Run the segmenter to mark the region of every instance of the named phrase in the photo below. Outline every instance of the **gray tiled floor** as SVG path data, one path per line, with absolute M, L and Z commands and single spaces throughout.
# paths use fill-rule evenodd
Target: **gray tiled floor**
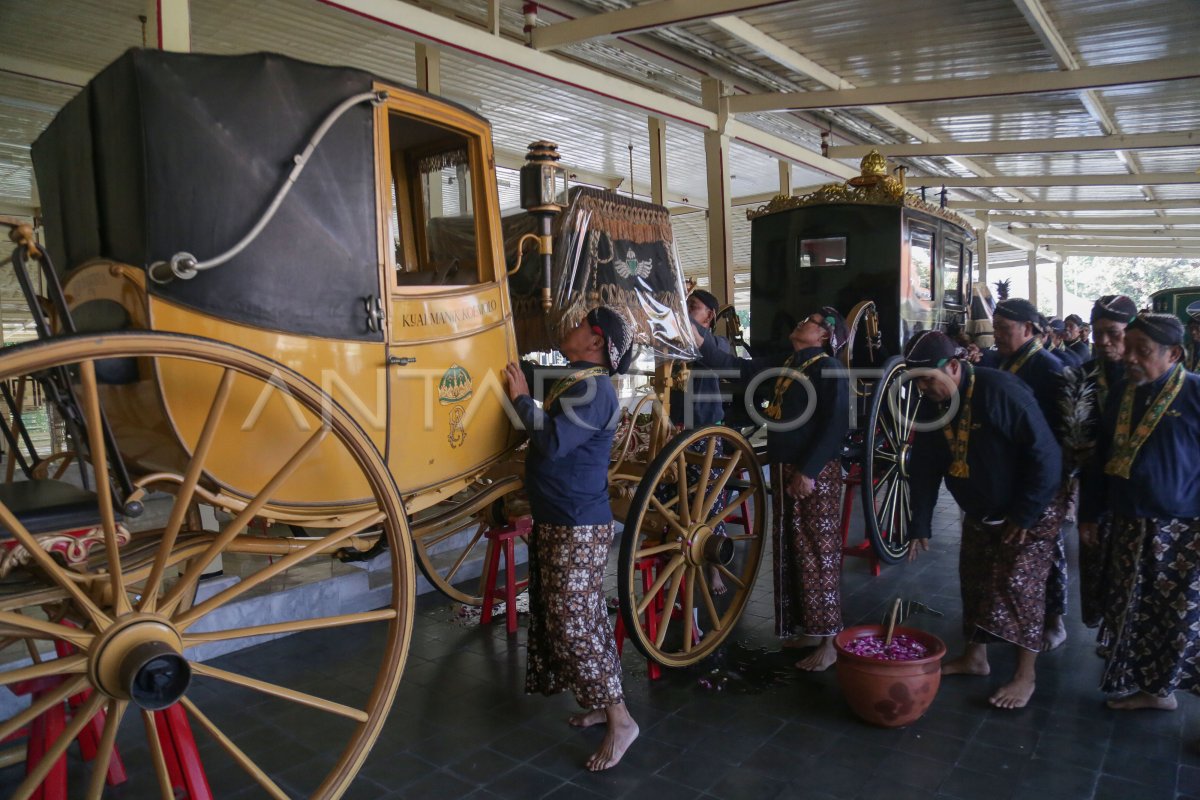
M 776 666 L 786 679 L 755 692 L 704 690 L 697 681 L 712 665 L 672 672 L 652 683 L 635 651 L 628 647 L 624 660 L 628 701 L 643 734 L 621 765 L 607 773 L 589 774 L 580 766 L 601 738 L 597 729 L 579 733 L 563 723 L 572 700 L 523 696 L 524 630 L 506 638 L 502 623 L 486 628 L 454 625 L 451 604 L 437 596 L 421 597 L 405 677 L 383 731 L 347 798 L 727 798 L 961 798 L 968 800 L 1023 798 L 1200 798 L 1200 709 L 1192 697 L 1182 697 L 1178 713 L 1107 711 L 1096 689 L 1100 668 L 1090 633 L 1069 613 L 1070 638 L 1064 647 L 1039 659 L 1039 688 L 1029 708 L 1011 712 L 990 709 L 985 698 L 1012 669 L 1012 653 L 995 649 L 992 678 L 947 678 L 929 714 L 908 729 L 884 730 L 865 726 L 850 714 L 832 672 L 804 676 L 789 668 L 796 655 L 780 653 L 773 635 L 768 553 L 755 592 L 733 640 L 752 650 L 762 648 L 758 666 Z M 328 745 L 347 727 L 241 690 L 205 681 L 195 688 L 197 703 L 240 742 L 253 742 L 258 763 L 291 791 L 307 791 L 332 763 Z M 921 600 L 947 616 L 913 620 L 958 648 L 957 510 L 945 503 L 938 513 L 933 551 L 914 564 L 891 567 L 873 579 L 861 560 L 847 562 L 843 582 L 846 622 L 877 621 L 894 596 Z M 218 666 L 270 676 L 281 683 L 362 707 L 374 665 L 363 656 L 373 637 L 345 628 L 281 640 L 218 659 Z M 258 791 L 199 734 L 208 772 L 217 798 L 258 797 Z M 120 741 L 135 784 L 108 792 L 115 797 L 151 797 L 147 760 L 134 725 L 124 725 Z M 19 778 L 19 766 L 0 771 L 0 795 L 7 795 Z M 82 792 L 82 774 L 74 763 L 72 796 Z

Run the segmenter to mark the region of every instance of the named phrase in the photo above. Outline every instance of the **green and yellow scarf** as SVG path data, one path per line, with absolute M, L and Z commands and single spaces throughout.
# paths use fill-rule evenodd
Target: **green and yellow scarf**
M 1038 351 L 1043 349 L 1043 345 L 1040 339 L 1036 338 L 1031 339 L 1032 344 L 1025 351 L 1019 355 L 1015 355 L 1004 367 L 1004 369 L 1015 375 L 1033 355 Z
M 1176 363 L 1164 385 L 1145 412 L 1136 427 L 1132 427 L 1132 416 L 1136 386 L 1131 381 L 1127 383 L 1120 403 L 1114 436 L 1112 454 L 1105 467 L 1105 474 L 1129 479 L 1132 465 L 1138 453 L 1179 393 L 1184 383 L 1185 371 L 1182 364 Z
M 773 420 L 780 420 L 782 413 L 782 401 L 785 394 L 794 381 L 796 373 L 804 373 L 807 368 L 815 363 L 827 354 L 819 353 L 808 359 L 791 374 L 781 375 L 776 378 L 773 393 L 773 397 L 766 410 L 766 415 Z M 796 355 L 792 353 L 785 362 L 783 366 L 784 370 L 791 370 Z
M 948 473 L 955 478 L 970 478 L 970 473 L 967 456 L 972 419 L 972 402 L 975 379 L 974 367 L 968 362 L 964 362 L 967 370 L 967 391 L 956 424 L 943 427 L 943 433 L 949 446 L 952 459 Z
M 581 381 L 593 377 L 608 376 L 609 372 L 608 368 L 600 366 L 596 366 L 578 370 L 558 380 L 552 387 L 544 399 L 543 407 L 548 410 L 551 406 L 562 394 Z

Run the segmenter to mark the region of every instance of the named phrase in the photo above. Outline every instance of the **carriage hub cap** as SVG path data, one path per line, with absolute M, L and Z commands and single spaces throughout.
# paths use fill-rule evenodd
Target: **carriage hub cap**
M 727 565 L 733 560 L 734 550 L 734 544 L 727 537 L 714 534 L 713 530 L 709 525 L 696 525 L 687 540 L 687 548 L 686 553 L 687 559 L 692 565 L 713 564 Z
M 172 706 L 185 692 L 190 682 L 191 671 L 183 652 L 182 642 L 177 632 L 164 618 L 151 614 L 130 614 L 120 619 L 104 633 L 90 654 L 88 669 L 93 685 L 109 696 L 131 701 L 143 709 L 158 710 Z

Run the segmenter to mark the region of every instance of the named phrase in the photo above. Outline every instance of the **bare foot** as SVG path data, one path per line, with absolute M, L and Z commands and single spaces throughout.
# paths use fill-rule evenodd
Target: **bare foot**
M 609 723 L 605 737 L 600 747 L 586 762 L 586 768 L 590 771 L 596 772 L 608 769 L 616 765 L 639 734 L 639 728 L 626 711 L 621 719 L 617 720 L 609 719 Z
M 1030 677 L 1015 677 L 1012 681 L 1002 686 L 989 698 L 989 702 L 995 707 L 1003 709 L 1013 709 L 1025 707 L 1035 690 L 1035 681 Z
M 812 672 L 824 671 L 835 663 L 837 656 L 833 643 L 833 637 L 823 637 L 819 646 L 807 657 L 796 663 L 796 667 L 801 670 Z
M 1173 693 L 1163 698 L 1141 691 L 1121 698 L 1109 699 L 1105 704 L 1110 708 L 1116 710 L 1129 710 L 1148 709 L 1170 711 L 1176 710 L 1178 703 Z
M 1047 618 L 1042 643 L 1042 652 L 1048 652 L 1053 650 L 1062 645 L 1067 640 L 1067 632 L 1061 615 L 1057 615 Z
M 713 596 L 719 596 L 725 594 L 727 589 L 719 570 L 714 567 L 710 569 L 710 585 Z
M 586 728 L 598 724 L 605 723 L 607 716 L 604 709 L 596 709 L 590 711 L 573 714 L 569 716 L 568 722 L 572 727 L 581 728 Z
M 958 658 L 943 662 L 941 669 L 941 675 L 953 675 L 958 674 L 980 676 L 986 676 L 990 674 L 990 666 L 985 655 L 982 659 L 976 656 L 964 654 Z

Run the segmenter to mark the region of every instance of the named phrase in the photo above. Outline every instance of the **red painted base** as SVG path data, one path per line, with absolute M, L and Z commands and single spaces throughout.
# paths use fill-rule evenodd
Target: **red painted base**
M 496 585 L 501 552 L 504 556 L 505 564 L 506 629 L 508 634 L 515 634 L 517 628 L 518 616 L 516 605 L 516 597 L 519 591 L 527 586 L 529 579 L 516 581 L 515 540 L 529 534 L 532 524 L 530 516 L 523 516 L 511 521 L 509 525 L 497 528 L 489 528 L 485 533 L 488 543 L 486 558 L 486 572 L 480 622 L 482 624 L 490 624 L 493 616 L 493 608 L 497 594 Z

